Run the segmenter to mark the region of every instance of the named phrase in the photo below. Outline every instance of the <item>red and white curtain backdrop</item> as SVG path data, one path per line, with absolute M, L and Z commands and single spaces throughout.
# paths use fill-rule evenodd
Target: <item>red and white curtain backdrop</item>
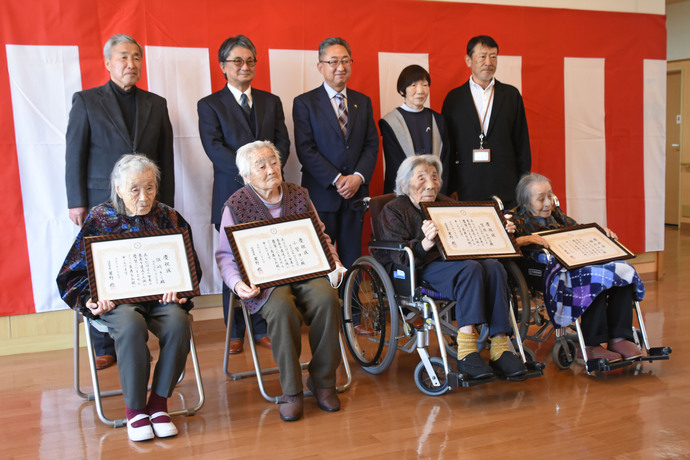
M 402 102 L 394 90 L 399 69 L 413 62 L 429 68 L 432 79 L 430 106 L 439 112 L 446 92 L 468 80 L 469 72 L 464 62 L 466 40 L 475 35 L 488 33 L 501 45 L 497 78 L 517 86 L 523 93 L 531 137 L 534 170 L 549 176 L 568 213 L 580 221 L 612 226 L 629 249 L 637 252 L 663 250 L 666 18 L 662 15 L 454 3 L 352 0 L 345 3 L 317 0 L 230 2 L 223 0 L 122 0 L 115 2 L 97 0 L 13 1 L 0 1 L 0 162 L 0 194 L 4 198 L 0 231 L 0 316 L 64 309 L 55 286 L 55 275 L 77 231 L 67 216 L 64 180 L 64 136 L 73 92 L 103 84 L 109 79 L 103 64 L 102 46 L 114 33 L 132 34 L 145 48 L 145 67 L 140 86 L 167 98 L 175 136 L 176 207 L 193 226 L 196 249 L 203 263 L 202 293 L 218 293 L 221 282 L 213 258 L 217 236 L 210 222 L 212 169 L 198 138 L 196 101 L 225 84 L 217 63 L 217 48 L 226 37 L 242 33 L 252 38 L 259 51 L 254 86 L 280 95 L 292 137 L 292 98 L 323 82 L 316 68 L 318 42 L 329 36 L 342 36 L 350 42 L 355 63 L 349 86 L 373 98 L 376 119 Z M 293 149 L 287 167 L 289 181 L 299 182 L 300 166 Z M 382 190 L 382 155 L 371 188 L 374 195 Z

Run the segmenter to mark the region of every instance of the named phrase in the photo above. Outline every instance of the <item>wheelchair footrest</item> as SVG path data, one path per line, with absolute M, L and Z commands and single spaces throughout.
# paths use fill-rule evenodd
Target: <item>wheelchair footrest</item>
M 632 360 L 623 360 L 612 363 L 605 359 L 600 358 L 598 359 L 591 359 L 586 362 L 586 369 L 587 373 L 596 372 L 596 371 L 603 372 L 621 368 L 626 367 L 634 363 L 639 360 L 639 358 Z
M 518 376 L 501 378 L 502 380 L 509 381 L 524 381 L 531 378 L 539 377 L 543 376 L 543 369 L 545 368 L 545 364 L 541 362 L 533 361 L 526 361 L 525 365 L 527 369 L 527 373 Z
M 632 364 L 643 361 L 647 361 L 650 362 L 658 360 L 668 360 L 672 351 L 672 347 L 657 347 L 653 348 L 650 348 L 647 355 L 632 359 L 619 361 L 614 363 L 610 363 L 604 359 L 596 359 L 588 360 L 586 364 L 586 369 L 588 373 L 595 371 L 607 371 L 625 367 Z
M 543 376 L 543 371 L 545 367 L 545 363 L 536 361 L 526 361 L 525 365 L 527 368 L 528 372 L 522 376 L 522 379 L 525 380 L 532 378 L 539 377 Z
M 638 358 L 642 361 L 665 360 L 669 359 L 672 352 L 672 347 L 653 347 L 648 350 L 648 355 Z
M 476 379 L 472 379 L 463 374 L 456 372 L 450 372 L 447 376 L 449 387 L 454 388 L 465 387 L 469 387 L 491 382 L 497 379 L 494 375 L 486 378 Z

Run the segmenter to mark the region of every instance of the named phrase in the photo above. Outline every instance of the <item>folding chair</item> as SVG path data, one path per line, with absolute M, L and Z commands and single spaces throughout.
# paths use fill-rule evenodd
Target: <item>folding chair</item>
M 102 398 L 123 394 L 121 389 L 101 392 L 95 361 L 95 354 L 90 329 L 90 325 L 94 326 L 98 331 L 108 333 L 107 327 L 99 321 L 84 317 L 75 309 L 74 314 L 74 387 L 77 395 L 89 401 L 95 401 L 98 418 L 105 424 L 118 428 L 127 425 L 127 418 L 117 419 L 110 419 L 105 416 L 102 405 Z M 197 356 L 192 325 L 193 317 L 189 313 L 190 341 L 190 354 L 192 358 L 195 374 L 199 400 L 195 406 L 168 412 L 172 416 L 182 415 L 187 416 L 194 415 L 204 405 L 205 399 L 204 389 Z M 79 334 L 79 325 L 80 317 L 83 318 L 86 342 L 92 381 L 93 392 L 86 393 L 80 389 L 79 360 L 80 339 Z M 184 379 L 184 370 L 177 383 Z
M 261 395 L 268 401 L 276 404 L 280 403 L 282 395 L 274 396 L 268 394 L 265 388 L 263 376 L 278 373 L 279 371 L 278 367 L 274 367 L 267 369 L 261 368 L 255 342 L 249 313 L 243 302 L 240 302 L 245 322 L 247 326 L 247 335 L 254 365 L 254 370 L 232 373 L 228 370 L 229 362 L 229 349 L 231 338 L 231 331 L 233 318 L 232 309 L 235 296 L 231 290 L 229 302 L 230 306 L 226 330 L 226 337 L 224 351 L 223 370 L 226 376 L 234 380 L 239 380 L 246 377 L 256 377 Z M 339 332 L 339 341 L 343 365 L 347 376 L 347 380 L 344 384 L 336 386 L 336 391 L 341 394 L 348 389 L 352 382 L 352 376 L 346 351 L 344 346 L 342 332 Z M 300 365 L 302 370 L 307 369 L 309 362 L 302 362 Z M 303 393 L 307 396 L 313 395 L 311 391 L 307 390 Z

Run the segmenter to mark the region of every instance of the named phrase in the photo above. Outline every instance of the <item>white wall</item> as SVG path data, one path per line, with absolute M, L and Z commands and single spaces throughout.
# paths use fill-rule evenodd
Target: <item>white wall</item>
M 667 15 L 667 60 L 673 60 L 686 59 L 690 58 L 690 1 L 685 1 L 679 3 L 669 4 L 666 9 Z
M 441 1 L 463 3 L 473 3 L 530 7 L 556 8 L 586 10 L 597 11 L 608 11 L 651 14 L 664 14 L 665 0 L 432 0 L 435 1 Z

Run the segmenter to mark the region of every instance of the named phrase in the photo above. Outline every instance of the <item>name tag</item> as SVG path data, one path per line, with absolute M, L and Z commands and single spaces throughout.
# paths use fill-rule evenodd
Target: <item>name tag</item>
M 473 162 L 477 163 L 480 162 L 490 162 L 490 149 L 474 149 L 473 152 Z

